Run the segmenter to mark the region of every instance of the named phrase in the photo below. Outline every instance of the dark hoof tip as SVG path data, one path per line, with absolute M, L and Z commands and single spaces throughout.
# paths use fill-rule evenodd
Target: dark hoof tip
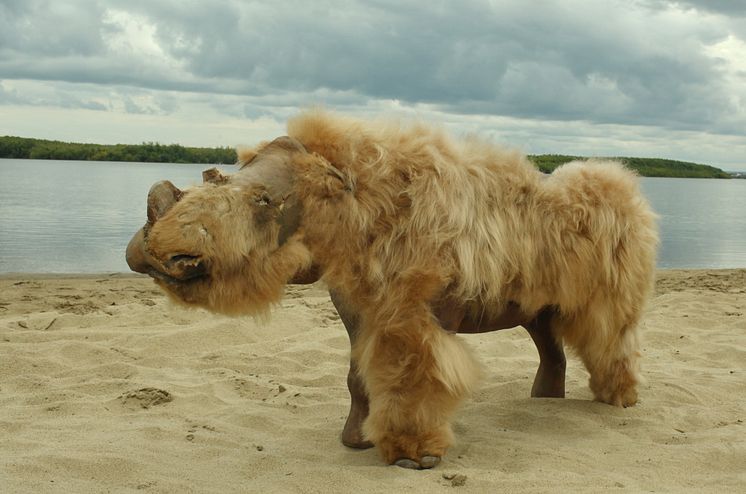
M 346 446 L 350 448 L 357 449 L 368 449 L 373 447 L 375 445 L 369 441 L 359 440 L 355 441 L 347 440 L 343 438 L 342 443 Z
M 414 469 L 420 469 L 420 465 L 414 461 L 410 459 L 406 458 L 401 458 L 395 462 L 395 465 L 401 467 L 401 468 Z
M 440 457 L 434 456 L 424 456 L 421 460 L 420 462 L 421 468 L 425 469 L 429 469 L 434 467 L 438 465 L 441 461 Z
M 413 469 L 428 469 L 432 468 L 436 466 L 441 462 L 441 458 L 436 456 L 423 456 L 419 463 L 411 459 L 407 458 L 401 458 L 393 464 L 402 468 Z

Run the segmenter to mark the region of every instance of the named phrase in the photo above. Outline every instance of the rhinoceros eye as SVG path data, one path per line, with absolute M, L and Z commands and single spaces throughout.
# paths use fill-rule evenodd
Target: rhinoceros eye
M 267 192 L 263 192 L 257 195 L 256 195 L 254 199 L 256 203 L 257 204 L 261 206 L 265 206 L 273 204 L 271 198 Z

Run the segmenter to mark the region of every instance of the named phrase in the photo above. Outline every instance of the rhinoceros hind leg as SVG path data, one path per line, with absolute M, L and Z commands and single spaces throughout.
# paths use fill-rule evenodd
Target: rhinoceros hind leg
M 525 325 L 537 348 L 540 358 L 540 362 L 531 391 L 531 397 L 542 397 L 565 398 L 565 383 L 566 361 L 562 342 L 556 338 L 552 331 L 552 320 L 554 313 L 554 309 L 548 308 L 538 314 L 536 318 Z

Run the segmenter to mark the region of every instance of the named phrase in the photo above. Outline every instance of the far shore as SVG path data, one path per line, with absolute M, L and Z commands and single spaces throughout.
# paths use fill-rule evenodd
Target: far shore
M 235 163 L 237 158 L 235 149 L 228 147 L 209 148 L 189 147 L 176 144 L 163 145 L 159 143 L 125 144 L 105 144 L 75 143 L 11 136 L 0 136 L 0 158 L 116 162 L 172 163 L 185 164 L 214 164 Z M 599 158 L 617 160 L 646 177 L 695 178 L 744 178 L 743 174 L 726 172 L 720 168 L 709 165 L 663 158 L 633 157 L 605 157 L 595 156 Z M 541 172 L 549 173 L 559 166 L 570 161 L 588 159 L 588 156 L 549 154 L 534 155 L 529 153 L 528 157 Z

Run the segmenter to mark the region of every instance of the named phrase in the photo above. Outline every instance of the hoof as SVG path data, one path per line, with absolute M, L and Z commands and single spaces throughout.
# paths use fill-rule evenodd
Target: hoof
M 419 463 L 411 459 L 407 458 L 401 458 L 397 460 L 394 464 L 402 468 L 413 469 L 419 470 L 422 469 L 428 469 L 432 468 L 436 466 L 440 463 L 441 458 L 436 456 L 423 456 Z
M 414 461 L 410 459 L 406 458 L 403 458 L 396 461 L 394 465 L 401 467 L 401 468 L 414 469 L 420 469 L 420 465 Z
M 362 422 L 367 414 L 358 413 L 358 412 L 354 407 L 353 409 L 348 417 L 341 435 L 341 441 L 345 446 L 356 449 L 367 449 L 374 446 L 372 442 L 365 439 L 362 430 Z
M 552 371 L 546 371 L 544 367 L 540 364 L 540 366 L 535 377 L 531 392 L 531 397 L 536 398 L 565 398 L 565 366 L 563 360 L 560 364 L 556 365 Z
M 374 445 L 372 442 L 365 440 L 357 438 L 353 439 L 345 438 L 343 434 L 342 438 L 342 442 L 344 446 L 355 449 L 368 449 L 373 447 Z

